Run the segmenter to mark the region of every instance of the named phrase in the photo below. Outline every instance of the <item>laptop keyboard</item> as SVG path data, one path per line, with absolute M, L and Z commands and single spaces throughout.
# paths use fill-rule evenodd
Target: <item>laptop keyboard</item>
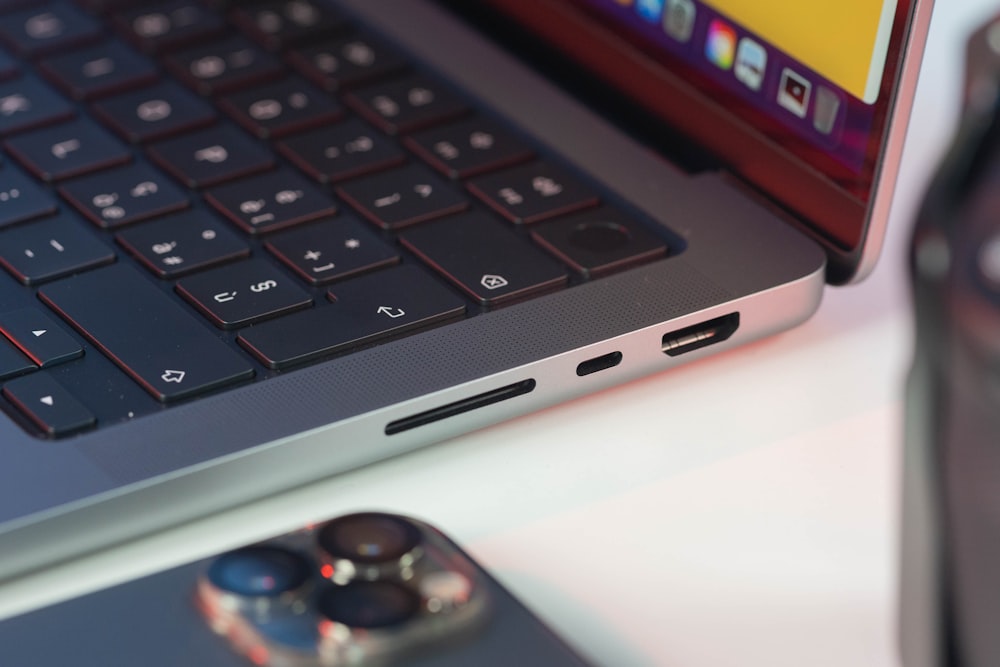
M 111 0 L 42 3 L 0 0 L 0 262 L 8 275 L 0 274 L 0 407 L 37 436 L 59 437 L 168 408 L 170 404 L 256 381 L 336 355 L 584 282 L 668 255 L 667 242 L 547 150 L 387 41 L 324 4 L 298 0 L 247 3 Z

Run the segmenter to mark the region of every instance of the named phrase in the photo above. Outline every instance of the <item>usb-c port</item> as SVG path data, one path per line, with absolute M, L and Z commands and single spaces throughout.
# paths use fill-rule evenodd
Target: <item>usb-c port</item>
M 581 377 L 617 366 L 622 362 L 622 352 L 616 351 L 583 362 L 578 365 L 576 370 L 576 374 Z

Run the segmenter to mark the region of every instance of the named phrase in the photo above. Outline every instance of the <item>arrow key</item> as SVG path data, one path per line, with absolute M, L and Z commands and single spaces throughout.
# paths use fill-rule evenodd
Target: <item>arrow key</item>
M 96 421 L 94 415 L 51 377 L 42 371 L 9 382 L 3 387 L 2 394 L 44 432 L 53 436 L 59 436 L 92 426 Z
M 44 312 L 34 307 L 8 312 L 0 313 L 0 331 L 37 365 L 45 368 L 83 356 L 83 346 Z

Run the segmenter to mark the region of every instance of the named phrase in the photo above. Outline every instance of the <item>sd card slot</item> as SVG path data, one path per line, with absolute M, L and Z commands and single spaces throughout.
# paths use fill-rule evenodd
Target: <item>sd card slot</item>
M 468 412 L 529 393 L 534 390 L 537 382 L 533 379 L 528 379 L 520 382 L 496 389 L 471 397 L 413 415 L 386 424 L 385 431 L 386 435 L 393 435 Z

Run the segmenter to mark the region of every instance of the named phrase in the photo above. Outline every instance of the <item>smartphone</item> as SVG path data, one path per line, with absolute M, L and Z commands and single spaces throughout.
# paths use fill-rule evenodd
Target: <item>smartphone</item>
M 344 516 L 0 622 L 0 661 L 6 665 L 41 667 L 135 667 L 341 667 L 422 667 L 540 665 L 556 667 L 588 664 L 445 535 L 424 522 L 394 514 L 366 512 Z
M 903 664 L 907 667 L 993 667 L 1000 664 L 1000 507 L 1000 249 L 1000 48 L 1000 18 L 998 14 L 970 37 L 967 47 L 965 93 L 962 120 L 948 153 L 928 189 L 913 231 L 911 265 L 916 338 L 907 389 L 902 514 L 899 623 Z

